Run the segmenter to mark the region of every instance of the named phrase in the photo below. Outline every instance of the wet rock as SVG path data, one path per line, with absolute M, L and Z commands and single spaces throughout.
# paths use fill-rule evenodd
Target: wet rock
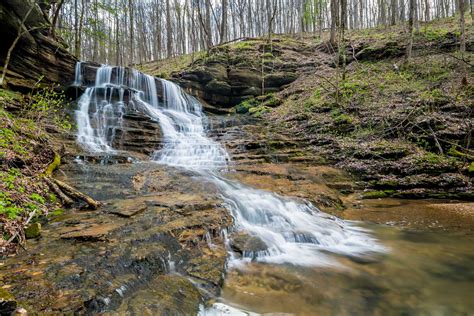
M 61 236 L 62 239 L 73 239 L 83 241 L 105 241 L 108 234 L 110 232 L 118 226 L 112 223 L 103 224 L 104 225 L 94 224 L 89 226 L 87 225 L 79 225 L 63 229 Z
M 264 252 L 269 248 L 259 237 L 249 235 L 245 233 L 239 233 L 232 237 L 231 247 L 234 251 L 242 255 L 254 257 L 260 252 Z
M 14 297 L 9 292 L 4 289 L 0 287 L 0 315 L 11 315 L 16 309 L 18 304 Z
M 33 223 L 29 225 L 28 226 L 25 230 L 25 237 L 29 239 L 32 239 L 37 238 L 41 236 L 41 224 L 39 223 Z
M 198 312 L 197 308 L 201 302 L 201 295 L 189 280 L 183 277 L 176 275 L 165 275 L 155 278 L 146 289 L 134 293 L 134 296 L 124 302 L 118 310 L 120 314 L 124 313 L 136 315 L 194 315 Z
M 127 217 L 131 217 L 141 213 L 147 210 L 147 205 L 145 203 L 141 203 L 134 200 L 123 200 L 125 201 L 120 201 L 114 204 L 114 210 L 111 211 L 111 213 L 116 214 L 120 216 Z

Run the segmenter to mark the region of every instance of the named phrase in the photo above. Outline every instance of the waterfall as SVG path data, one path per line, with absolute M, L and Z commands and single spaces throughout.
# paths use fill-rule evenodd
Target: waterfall
M 163 94 L 160 102 L 157 93 L 156 79 L 132 69 L 126 77 L 124 68 L 118 67 L 103 66 L 98 69 L 94 87 L 89 87 L 81 97 L 77 114 L 78 132 L 77 141 L 87 150 L 98 152 L 108 152 L 113 151 L 114 128 L 120 127 L 122 115 L 125 107 L 123 96 L 124 87 L 128 87 L 132 92 L 129 102 L 160 123 L 164 139 L 163 148 L 153 154 L 152 159 L 162 164 L 184 168 L 198 173 L 215 184 L 220 191 L 228 208 L 235 220 L 235 229 L 244 231 L 259 238 L 267 245 L 267 249 L 253 254 L 244 254 L 243 261 L 255 260 L 264 262 L 283 263 L 308 266 L 336 264 L 327 253 L 334 253 L 351 256 L 356 256 L 385 250 L 367 232 L 354 223 L 342 220 L 322 212 L 308 202 L 286 198 L 270 192 L 256 189 L 227 179 L 220 174 L 227 169 L 230 158 L 223 146 L 208 137 L 205 130 L 205 117 L 200 103 L 173 83 L 165 80 L 159 80 Z M 118 101 L 114 102 L 112 96 L 118 90 L 120 96 Z

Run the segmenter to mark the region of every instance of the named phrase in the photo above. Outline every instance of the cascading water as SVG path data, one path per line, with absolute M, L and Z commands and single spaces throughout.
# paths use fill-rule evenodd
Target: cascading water
M 235 219 L 236 229 L 245 231 L 260 238 L 269 248 L 256 254 L 244 254 L 244 260 L 256 259 L 258 261 L 304 265 L 325 265 L 335 263 L 325 253 L 329 252 L 352 256 L 382 251 L 382 247 L 361 228 L 350 222 L 341 220 L 320 211 L 308 202 L 284 198 L 270 192 L 255 189 L 224 178 L 218 172 L 227 169 L 230 158 L 224 148 L 218 143 L 206 136 L 201 104 L 194 98 L 186 94 L 176 85 L 165 80 L 161 80 L 163 95 L 160 103 L 157 93 L 156 79 L 132 69 L 126 77 L 124 68 L 118 67 L 102 66 L 97 72 L 95 86 L 88 88 L 80 99 L 77 113 L 78 127 L 78 141 L 85 149 L 97 152 L 113 151 L 114 128 L 120 126 L 125 107 L 123 95 L 125 86 L 132 92 L 129 100 L 136 109 L 140 109 L 159 122 L 164 136 L 164 147 L 153 154 L 153 159 L 162 164 L 181 167 L 194 171 L 216 184 L 227 203 L 228 208 Z M 118 101 L 112 102 L 112 94 L 119 94 Z

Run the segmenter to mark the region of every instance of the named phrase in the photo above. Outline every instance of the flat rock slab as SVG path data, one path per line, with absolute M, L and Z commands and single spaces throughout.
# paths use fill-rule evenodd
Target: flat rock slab
M 74 226 L 64 230 L 60 237 L 63 239 L 74 239 L 84 241 L 105 241 L 107 236 L 109 232 L 118 227 L 118 225 L 111 223 L 105 224 L 94 224 L 89 226 L 81 225 Z
M 147 205 L 142 202 L 137 201 L 132 199 L 133 200 L 126 200 L 115 203 L 114 204 L 114 208 L 110 213 L 118 215 L 124 217 L 131 217 L 141 213 L 147 210 Z

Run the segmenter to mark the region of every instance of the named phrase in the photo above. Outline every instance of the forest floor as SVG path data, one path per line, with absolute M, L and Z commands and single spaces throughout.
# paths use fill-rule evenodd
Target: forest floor
M 63 95 L 52 88 L 45 88 L 29 94 L 23 94 L 0 88 L 0 226 L 3 236 L 0 240 L 0 256 L 17 251 L 19 246 L 24 246 L 25 238 L 34 238 L 40 234 L 40 225 L 37 218 L 59 215 L 63 212 L 61 202 L 48 185 L 45 179 L 60 162 L 59 153 L 60 145 L 54 135 L 69 131 L 71 127 L 68 116 L 57 111 L 63 107 L 65 100 Z
M 421 24 L 414 38 L 413 58 L 405 63 L 406 34 L 401 26 L 347 32 L 346 37 L 346 66 L 329 45 L 310 34 L 297 36 L 275 35 L 270 45 L 267 38 L 251 39 L 216 47 L 207 52 L 141 65 L 143 71 L 181 82 L 188 90 L 211 104 L 207 110 L 215 112 L 217 108 L 225 113 L 238 113 L 256 118 L 266 127 L 255 132 L 274 138 L 263 140 L 265 148 L 298 147 L 305 150 L 297 152 L 293 160 L 309 160 L 340 167 L 354 176 L 359 191 L 364 198 L 396 197 L 405 198 L 449 198 L 473 200 L 474 151 L 472 146 L 474 93 L 472 66 L 474 62 L 472 28 L 468 27 L 466 56 L 459 55 L 459 27 L 456 19 L 449 19 Z M 253 86 L 245 87 L 245 91 L 256 90 L 260 95 L 233 96 L 242 89 L 234 83 L 257 81 Z M 267 81 L 277 78 L 293 77 L 297 79 L 276 89 L 267 85 Z M 462 72 L 467 72 L 467 84 L 461 84 Z M 199 84 L 206 76 L 211 78 L 208 85 Z M 224 66 L 224 73 L 218 68 L 219 64 Z M 278 141 L 278 137 L 286 139 L 286 143 Z

